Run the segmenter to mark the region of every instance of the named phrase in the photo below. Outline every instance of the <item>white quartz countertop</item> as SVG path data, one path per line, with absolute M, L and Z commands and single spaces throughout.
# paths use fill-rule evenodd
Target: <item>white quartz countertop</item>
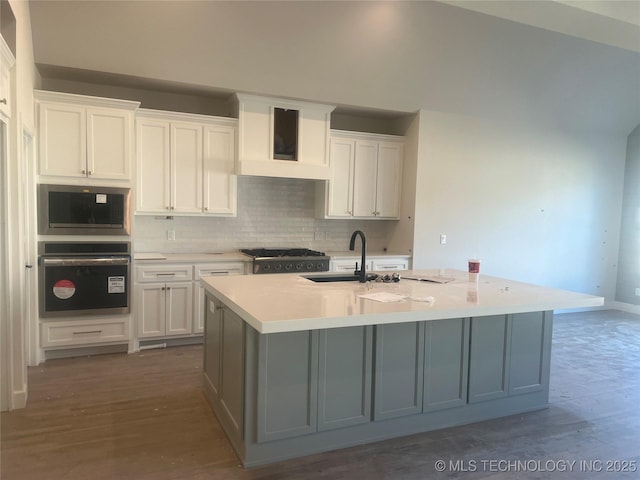
M 209 263 L 237 261 L 248 262 L 253 260 L 249 257 L 239 252 L 232 252 L 192 253 L 171 253 L 149 252 L 137 252 L 132 256 L 137 263 L 151 264 L 158 263 Z
M 484 275 L 474 276 L 463 271 L 447 269 L 400 272 L 403 276 L 420 275 L 442 275 L 455 278 L 451 282 L 443 284 L 404 279 L 397 283 L 370 282 L 370 286 L 357 282 L 316 283 L 297 274 L 276 274 L 218 277 L 203 277 L 201 281 L 206 290 L 220 300 L 260 333 L 272 333 L 365 325 L 386 324 L 451 318 L 472 317 L 502 314 L 600 306 L 605 303 L 602 297 L 545 287 Z M 395 301 L 383 302 L 361 297 L 372 294 L 381 297 L 389 296 Z

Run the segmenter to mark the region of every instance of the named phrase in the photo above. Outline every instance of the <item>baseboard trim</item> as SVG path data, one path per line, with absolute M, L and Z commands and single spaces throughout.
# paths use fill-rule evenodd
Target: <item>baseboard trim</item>
M 612 301 L 605 304 L 607 308 L 612 309 L 619 310 L 624 312 L 629 313 L 640 315 L 640 305 L 636 305 L 622 302 Z
M 13 410 L 17 409 L 21 409 L 25 407 L 27 402 L 27 386 L 24 384 L 22 390 L 12 392 L 12 402 L 11 409 Z

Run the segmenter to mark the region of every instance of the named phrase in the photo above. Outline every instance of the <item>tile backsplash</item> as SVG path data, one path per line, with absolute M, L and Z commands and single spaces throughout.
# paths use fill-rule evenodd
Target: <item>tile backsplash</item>
M 175 253 L 236 251 L 241 248 L 270 247 L 302 247 L 325 251 L 347 251 L 352 231 L 359 229 L 366 233 L 368 251 L 381 251 L 386 247 L 396 221 L 324 219 L 315 218 L 315 181 L 295 179 L 242 176 L 238 178 L 238 216 L 233 218 L 215 217 L 186 217 L 178 216 L 171 218 L 148 216 L 135 216 L 133 223 L 133 237 L 134 251 Z M 168 230 L 175 230 L 175 240 L 167 240 Z

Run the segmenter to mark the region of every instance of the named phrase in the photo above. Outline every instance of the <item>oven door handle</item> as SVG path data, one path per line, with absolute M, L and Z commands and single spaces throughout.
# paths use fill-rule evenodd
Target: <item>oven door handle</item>
M 49 257 L 42 259 L 42 265 L 46 267 L 49 266 L 95 266 L 118 265 L 128 265 L 130 261 L 129 257 L 94 257 L 72 258 Z

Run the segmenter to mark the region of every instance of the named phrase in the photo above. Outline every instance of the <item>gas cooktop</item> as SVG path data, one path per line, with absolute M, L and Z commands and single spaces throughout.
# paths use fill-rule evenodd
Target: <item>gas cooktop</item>
M 258 248 L 254 249 L 242 249 L 241 252 L 253 258 L 253 274 L 274 273 L 316 272 L 328 271 L 330 258 L 322 252 L 312 250 L 304 248 Z
M 313 257 L 326 256 L 323 252 L 316 251 L 304 248 L 258 248 L 254 249 L 242 249 L 241 252 L 255 258 L 291 257 Z

